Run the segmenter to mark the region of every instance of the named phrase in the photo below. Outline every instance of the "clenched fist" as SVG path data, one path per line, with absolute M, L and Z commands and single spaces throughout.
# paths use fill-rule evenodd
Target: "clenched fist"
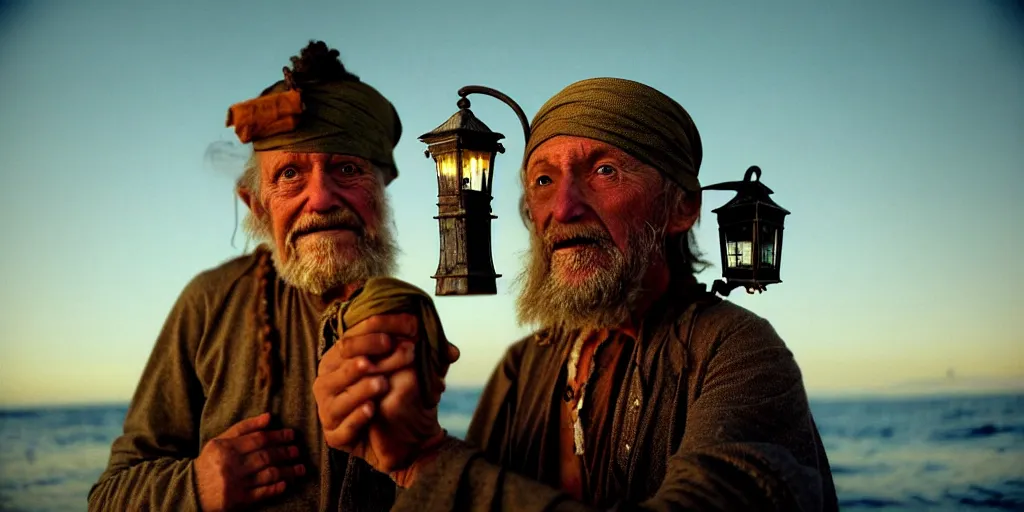
M 305 474 L 305 466 L 295 462 L 299 455 L 299 450 L 293 443 L 295 434 L 291 429 L 267 430 L 270 420 L 270 414 L 264 414 L 243 420 L 206 444 L 194 464 L 200 504 L 203 512 L 217 512 L 234 510 L 244 505 L 251 504 L 282 493 L 288 482 Z

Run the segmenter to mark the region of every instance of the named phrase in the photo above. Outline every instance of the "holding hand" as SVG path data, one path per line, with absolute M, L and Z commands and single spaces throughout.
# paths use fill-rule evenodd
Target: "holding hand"
M 314 391 L 327 443 L 331 447 L 351 453 L 365 460 L 379 471 L 390 472 L 405 467 L 418 452 L 419 447 L 442 432 L 437 420 L 437 408 L 425 409 L 421 400 L 414 357 L 415 342 L 420 344 L 417 317 L 407 314 L 391 314 L 371 317 L 353 326 L 328 352 L 322 360 Z M 453 362 L 459 358 L 459 350 L 450 344 L 449 360 Z M 440 381 L 442 391 L 446 366 L 440 375 L 426 376 Z M 370 358 L 384 358 L 375 364 Z
M 377 402 L 390 388 L 389 377 L 395 372 L 412 364 L 414 357 L 414 346 L 412 342 L 416 330 L 390 332 L 378 326 L 381 317 L 372 317 L 348 330 L 322 358 L 313 390 L 318 408 L 318 412 L 328 446 L 350 453 L 367 461 L 376 467 L 381 461 L 367 441 L 366 427 L 377 412 L 378 406 Z
M 270 413 L 246 419 L 234 425 L 222 434 L 207 443 L 194 463 L 200 504 L 203 512 L 216 512 L 233 510 L 242 505 L 251 504 L 282 493 L 288 482 L 305 474 L 305 465 L 292 462 L 299 457 L 299 450 L 293 443 L 295 434 L 291 429 L 267 430 L 270 420 Z

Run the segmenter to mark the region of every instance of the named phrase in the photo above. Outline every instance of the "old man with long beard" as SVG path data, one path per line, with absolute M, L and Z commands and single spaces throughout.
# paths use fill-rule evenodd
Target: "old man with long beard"
M 531 235 L 531 252 L 518 302 L 519 319 L 540 326 L 536 333 L 510 347 L 483 392 L 465 441 L 439 437 L 435 412 L 423 409 L 421 422 L 409 422 L 402 439 L 420 438 L 419 446 L 379 439 L 369 444 L 377 453 L 404 449 L 402 466 L 384 468 L 402 488 L 395 510 L 424 511 L 473 510 L 749 510 L 810 511 L 837 510 L 837 501 L 828 461 L 810 411 L 800 371 L 790 351 L 767 321 L 710 293 L 694 279 L 700 265 L 691 230 L 699 215 L 701 191 L 697 175 L 703 153 L 699 133 L 685 109 L 652 87 L 627 80 L 604 78 L 576 82 L 550 99 L 535 116 L 525 153 L 523 214 Z M 350 449 L 351 432 L 327 439 L 339 449 Z M 326 430 L 350 418 L 324 422 Z M 361 357 L 354 347 L 347 357 Z
M 344 68 L 335 50 L 313 41 L 284 70 L 284 79 L 265 89 L 258 98 L 231 106 L 228 119 L 243 143 L 251 143 L 254 153 L 236 187 L 250 211 L 244 226 L 261 245 L 255 251 L 197 275 L 184 289 L 158 337 L 125 419 L 123 435 L 114 441 L 108 467 L 89 494 L 89 510 L 320 510 L 344 497 L 371 495 L 381 510 L 386 510 L 394 496 L 394 483 L 361 461 L 325 449 L 312 389 L 322 354 L 320 316 L 329 302 L 345 299 L 367 279 L 392 273 L 395 250 L 384 188 L 398 176 L 392 154 L 402 132 L 400 120 L 390 101 Z M 410 365 L 413 345 L 408 343 L 377 363 L 381 372 Z M 363 385 L 366 399 L 378 396 L 384 389 Z

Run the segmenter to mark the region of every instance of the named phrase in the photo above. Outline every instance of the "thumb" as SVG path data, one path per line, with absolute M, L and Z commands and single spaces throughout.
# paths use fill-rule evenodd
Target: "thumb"
M 457 346 L 449 342 L 448 347 L 448 355 L 449 363 L 453 363 L 457 361 L 460 357 L 461 353 Z

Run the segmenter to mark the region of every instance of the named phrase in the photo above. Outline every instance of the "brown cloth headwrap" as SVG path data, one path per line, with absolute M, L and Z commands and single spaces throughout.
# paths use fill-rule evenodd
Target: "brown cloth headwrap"
M 356 79 L 329 82 L 291 84 L 289 80 L 282 80 L 267 89 L 260 97 L 230 106 L 226 126 L 234 126 L 241 143 L 252 142 L 254 151 L 284 150 L 294 152 L 336 153 L 361 157 L 388 170 L 386 182 L 390 183 L 398 174 L 392 153 L 402 134 L 402 126 L 396 110 L 390 102 L 374 88 Z
M 524 153 L 524 168 L 534 150 L 547 140 L 562 135 L 590 138 L 610 144 L 655 168 L 686 190 L 696 192 L 700 190 L 698 174 L 702 158 L 702 146 L 699 133 L 691 117 L 678 103 L 652 87 L 630 80 L 615 78 L 594 78 L 573 83 L 548 100 L 535 115 L 531 124 L 531 135 Z
M 408 313 L 418 318 L 418 332 L 422 339 L 415 344 L 415 359 L 417 378 L 424 406 L 430 409 L 438 404 L 433 397 L 440 396 L 442 390 L 436 376 L 441 376 L 450 363 L 448 352 L 449 344 L 432 300 L 426 292 L 406 282 L 394 278 L 376 277 L 370 279 L 345 302 L 336 302 L 329 305 L 324 315 L 324 324 L 321 332 L 325 335 L 331 333 L 338 340 L 347 329 L 372 316 L 385 314 Z

